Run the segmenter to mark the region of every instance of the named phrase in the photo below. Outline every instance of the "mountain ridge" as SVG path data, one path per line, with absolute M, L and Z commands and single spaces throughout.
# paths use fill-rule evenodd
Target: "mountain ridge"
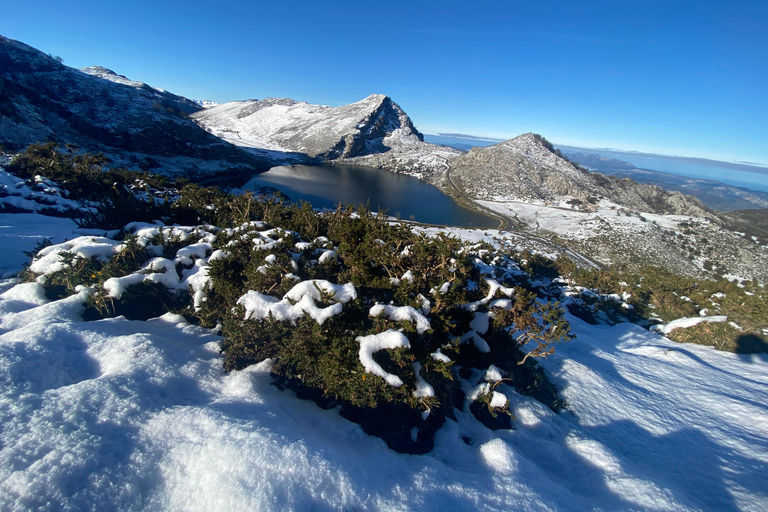
M 213 133 L 232 138 L 232 133 L 242 140 L 246 139 L 255 147 L 265 149 L 279 149 L 287 152 L 302 153 L 308 158 L 325 160 L 360 156 L 377 149 L 376 139 L 381 139 L 394 130 L 401 130 L 405 135 L 414 137 L 423 142 L 423 136 L 415 127 L 403 110 L 388 95 L 374 94 L 357 102 L 336 107 L 315 105 L 286 98 L 266 98 L 262 100 L 249 100 L 224 103 L 193 114 L 192 118 Z
M 78 70 L 64 65 L 55 59 L 23 43 L 0 36 L 0 136 L 6 149 L 21 149 L 33 143 L 53 141 L 61 145 L 72 144 L 85 150 L 102 152 L 119 163 L 146 168 L 157 167 L 157 160 L 161 159 L 178 173 L 198 173 L 215 169 L 221 170 L 248 167 L 264 170 L 264 162 L 208 133 L 186 116 L 202 108 L 190 100 L 124 77 L 102 67 L 94 67 Z
M 577 204 L 594 204 L 601 199 L 607 199 L 620 205 L 651 213 L 692 215 L 714 218 L 711 212 L 696 198 L 677 192 L 668 192 L 660 187 L 585 171 L 552 150 L 549 143 L 537 134 L 528 133 L 492 146 L 475 148 L 453 160 L 450 170 L 452 181 L 467 198 L 478 200 L 503 201 L 528 201 L 548 203 L 571 201 Z

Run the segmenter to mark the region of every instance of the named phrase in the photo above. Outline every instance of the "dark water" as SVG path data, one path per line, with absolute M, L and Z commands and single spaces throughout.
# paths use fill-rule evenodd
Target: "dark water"
M 370 210 L 384 209 L 390 215 L 432 224 L 468 227 L 498 227 L 498 221 L 462 207 L 436 188 L 417 179 L 388 171 L 359 166 L 337 165 L 316 166 L 296 165 L 276 167 L 265 173 L 257 175 L 240 188 L 251 190 L 268 185 L 285 193 L 294 203 L 303 200 L 309 202 L 316 208 L 334 208 L 338 203 L 355 205 L 370 203 Z

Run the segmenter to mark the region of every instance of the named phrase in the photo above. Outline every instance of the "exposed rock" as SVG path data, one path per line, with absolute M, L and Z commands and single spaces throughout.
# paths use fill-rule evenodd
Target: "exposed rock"
M 276 163 L 285 163 L 288 154 L 297 162 L 329 161 L 371 166 L 410 174 L 431 182 L 439 180 L 451 160 L 461 153 L 455 150 L 425 143 L 421 134 L 401 107 L 385 95 L 372 95 L 358 102 L 337 107 L 314 105 L 285 98 L 270 98 L 227 103 L 193 114 L 192 118 L 213 133 L 235 144 L 248 148 L 268 158 L 272 157 Z
M 423 141 L 423 136 L 418 132 L 402 109 L 388 97 L 383 95 L 372 95 L 358 102 L 337 107 L 314 105 L 285 98 L 271 98 L 232 102 L 209 108 L 193 115 L 194 119 L 214 133 L 234 134 L 241 140 L 246 140 L 256 147 L 302 153 L 311 158 L 323 159 L 350 158 L 380 149 L 375 142 L 396 130 Z
M 196 164 L 194 160 L 221 161 L 225 163 L 213 167 L 243 167 L 264 168 L 264 162 L 209 134 L 186 116 L 202 108 L 192 101 L 126 78 L 102 67 L 91 67 L 82 71 L 68 67 L 39 51 L 22 43 L 0 36 L 0 81 L 3 85 L 0 100 L 0 140 L 6 148 L 20 150 L 32 143 L 54 141 L 60 144 L 74 144 L 88 151 L 101 151 L 120 160 L 131 158 L 141 161 L 148 156 L 184 162 L 183 167 L 193 171 L 208 164 Z
M 368 142 L 367 154 L 351 158 L 340 158 L 334 163 L 347 163 L 384 169 L 413 176 L 433 185 L 438 186 L 443 179 L 452 161 L 462 154 L 459 150 L 423 142 L 413 135 L 409 135 L 403 130 L 398 129 L 382 138 L 375 139 Z
M 712 218 L 711 212 L 696 198 L 676 192 L 667 192 L 660 187 L 585 171 L 555 153 L 539 135 L 528 133 L 496 145 L 473 149 L 455 159 L 450 168 L 450 181 L 468 198 L 478 200 L 555 203 L 570 201 L 579 204 L 595 204 L 602 199 L 607 199 L 617 204 L 640 211 L 655 213 L 693 215 Z

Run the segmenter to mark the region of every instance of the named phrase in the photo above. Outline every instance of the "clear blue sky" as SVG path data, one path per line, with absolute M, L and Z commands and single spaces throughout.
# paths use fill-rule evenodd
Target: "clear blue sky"
M 768 163 L 768 0 L 714 1 L 575 1 L 515 0 L 475 2 L 429 1 L 350 2 L 282 1 L 275 2 L 137 1 L 133 2 L 5 0 L 0 17 L 0 33 L 61 57 L 70 66 L 104 65 L 123 75 L 188 97 L 218 101 L 282 96 L 315 103 L 337 105 L 357 101 L 372 93 L 386 93 L 401 105 L 423 133 L 457 132 L 505 139 L 534 130 L 556 143 Z

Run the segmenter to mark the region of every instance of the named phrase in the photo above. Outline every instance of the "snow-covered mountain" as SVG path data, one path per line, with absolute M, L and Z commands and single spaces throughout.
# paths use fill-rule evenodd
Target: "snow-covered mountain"
M 192 99 L 193 102 L 200 106 L 204 108 L 209 108 L 220 105 L 219 104 L 219 103 L 209 100 L 204 100 Z
M 202 108 L 190 100 L 124 77 L 102 67 L 92 67 L 79 70 L 65 66 L 42 52 L 20 42 L 0 36 L 0 140 L 6 149 L 22 149 L 32 143 L 50 141 L 76 145 L 87 151 L 101 151 L 114 158 L 136 166 L 156 167 L 158 160 L 174 161 L 186 171 L 215 170 L 237 167 L 264 168 L 264 163 L 253 156 L 211 135 L 186 116 Z
M 276 158 L 288 153 L 303 161 L 333 161 L 375 166 L 418 175 L 423 172 L 429 175 L 445 170 L 447 161 L 459 155 L 458 151 L 425 143 L 421 134 L 401 107 L 388 96 L 375 94 L 357 102 L 337 107 L 310 104 L 286 98 L 273 98 L 232 102 L 212 107 L 192 115 L 195 120 L 214 134 L 237 145 L 258 150 L 275 152 Z
M 314 105 L 285 98 L 272 98 L 231 102 L 196 113 L 193 118 L 213 132 L 225 134 L 230 133 L 270 149 L 274 148 L 292 152 L 301 152 L 313 158 L 329 159 L 359 156 L 380 149 L 378 144 L 382 138 L 396 130 L 401 130 L 404 135 L 423 140 L 423 136 L 417 131 L 408 117 L 398 105 L 385 95 L 372 95 L 358 102 L 337 107 Z

